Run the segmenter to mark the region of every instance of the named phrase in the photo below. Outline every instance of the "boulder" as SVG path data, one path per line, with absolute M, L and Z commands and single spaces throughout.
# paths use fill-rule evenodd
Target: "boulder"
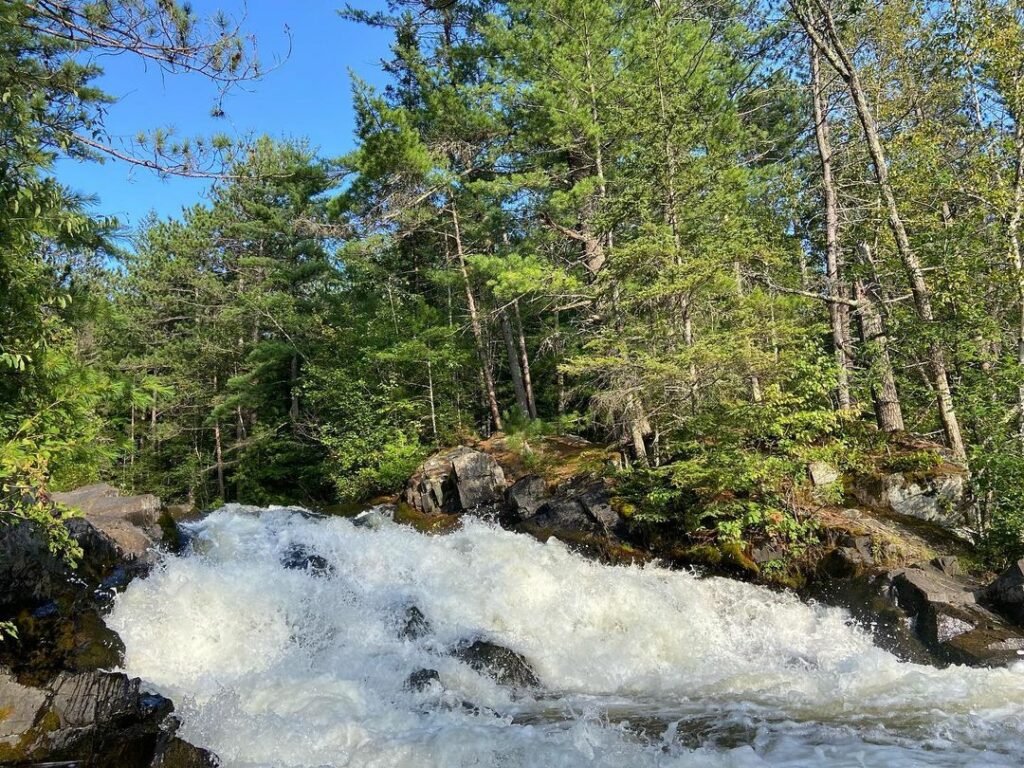
M 967 474 L 961 468 L 950 465 L 947 470 L 925 475 L 897 473 L 861 476 L 855 479 L 851 486 L 852 493 L 862 504 L 877 510 L 927 521 L 951 530 L 959 530 L 976 525 L 976 511 L 968 493 Z
M 400 639 L 415 640 L 427 635 L 431 630 L 431 624 L 417 606 L 408 606 L 404 611 L 399 634 Z
M 515 523 L 524 521 L 534 516 L 548 498 L 546 483 L 539 475 L 527 475 L 516 481 L 506 492 L 505 501 L 510 522 Z
M 180 740 L 174 734 L 179 724 L 172 715 L 173 705 L 164 697 L 143 691 L 139 680 L 118 673 L 98 672 L 59 675 L 46 686 L 39 688 L 22 685 L 7 670 L 0 670 L 0 700 L 5 704 L 0 710 L 11 713 L 0 719 L 0 762 L 46 761 L 51 762 L 84 762 L 90 765 L 114 765 L 125 768 L 147 768 L 158 765 L 167 768 L 194 768 L 217 765 L 211 755 Z
M 1001 573 L 995 581 L 986 588 L 985 597 L 995 608 L 1019 624 L 1024 625 L 1024 559 L 1021 559 Z
M 542 505 L 535 515 L 527 521 L 530 528 L 544 530 L 595 533 L 600 532 L 600 525 L 585 510 L 581 503 L 576 498 L 555 498 Z
M 297 570 L 304 570 L 317 577 L 325 577 L 334 574 L 334 568 L 327 559 L 301 544 L 291 544 L 282 555 L 281 562 L 286 569 Z
M 889 583 L 898 605 L 911 619 L 915 634 L 940 661 L 978 666 L 996 666 L 1017 662 L 1024 653 L 1024 629 L 1013 626 L 977 602 L 984 594 L 979 585 L 966 578 L 946 572 L 931 564 L 899 570 L 889 574 Z M 949 561 L 942 561 L 948 571 Z
M 459 447 L 436 454 L 423 463 L 410 480 L 403 494 L 403 499 L 416 510 L 429 514 L 455 514 L 472 510 L 480 506 L 500 502 L 503 498 L 506 486 L 504 472 L 494 459 L 483 452 L 464 446 Z
M 453 656 L 466 664 L 479 673 L 487 675 L 502 685 L 523 689 L 539 687 L 540 682 L 529 664 L 522 655 L 505 647 L 486 640 L 478 639 L 459 645 L 453 652 Z
M 823 461 L 813 461 L 808 466 L 808 473 L 812 483 L 816 487 L 821 487 L 830 485 L 840 479 L 840 472 L 835 467 L 828 463 Z
M 610 492 L 604 482 L 600 481 L 584 488 L 576 497 L 585 512 L 602 528 L 605 533 L 613 533 L 619 527 L 620 518 L 617 512 L 612 508 Z
M 159 498 L 151 494 L 132 496 L 121 496 L 117 489 L 104 482 L 79 488 L 69 492 L 51 494 L 51 498 L 54 502 L 78 511 L 94 526 L 114 541 L 124 557 L 131 559 L 142 559 L 151 548 L 164 537 L 159 525 L 161 506 Z

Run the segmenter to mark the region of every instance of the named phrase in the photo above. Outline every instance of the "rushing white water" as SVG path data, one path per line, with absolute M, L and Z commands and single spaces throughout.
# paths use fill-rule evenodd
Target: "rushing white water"
M 271 766 L 502 766 L 609 766 L 1020 766 L 1024 760 L 1024 665 L 1011 669 L 932 668 L 903 663 L 880 649 L 841 612 L 746 584 L 650 567 L 608 567 L 586 561 L 553 540 L 546 544 L 474 520 L 448 536 L 426 536 L 388 521 L 374 530 L 341 518 L 314 519 L 286 509 L 256 510 L 230 505 L 197 524 L 195 554 L 170 559 L 151 576 L 130 585 L 107 620 L 126 643 L 126 671 L 174 699 L 183 720 L 182 736 L 214 750 L 228 767 Z M 447 654 L 460 640 L 482 636 L 525 655 L 543 685 L 531 695 L 509 691 Z M 323 557 L 333 569 L 327 574 L 285 568 L 281 561 L 298 545 Z M 399 635 L 408 606 L 415 604 L 430 621 L 430 633 L 412 641 Z M 403 685 L 411 671 L 437 669 L 441 681 L 415 693 Z

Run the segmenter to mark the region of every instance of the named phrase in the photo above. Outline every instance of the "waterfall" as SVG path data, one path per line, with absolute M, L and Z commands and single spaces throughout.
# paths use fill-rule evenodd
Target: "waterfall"
M 260 766 L 507 766 L 609 766 L 1019 766 L 1024 750 L 1024 663 L 1010 669 L 934 668 L 905 663 L 877 647 L 843 612 L 753 585 L 656 567 L 613 567 L 589 562 L 553 539 L 546 544 L 471 518 L 449 536 L 426 536 L 375 513 L 376 525 L 358 525 L 345 518 L 318 518 L 290 508 L 258 509 L 230 504 L 193 526 L 193 553 L 167 559 L 146 579 L 132 582 L 106 620 L 126 643 L 125 671 L 175 700 L 184 738 L 215 751 L 229 768 Z M 450 650 L 474 638 L 483 638 L 523 655 L 540 681 L 538 689 L 512 690 L 452 655 Z M 424 616 L 426 629 L 412 638 L 401 626 L 413 606 Z M 438 679 L 417 690 L 407 684 L 411 672 L 436 669 Z

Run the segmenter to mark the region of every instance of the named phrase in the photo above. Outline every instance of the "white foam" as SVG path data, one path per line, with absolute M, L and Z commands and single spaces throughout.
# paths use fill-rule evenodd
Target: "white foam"
M 1024 751 L 1024 666 L 996 671 L 956 667 L 943 670 L 903 663 L 880 649 L 839 610 L 806 605 L 794 597 L 723 579 L 704 579 L 655 567 L 607 567 L 584 560 L 553 540 L 546 544 L 473 520 L 450 536 L 425 536 L 391 522 L 372 530 L 339 518 L 315 519 L 287 509 L 256 510 L 231 505 L 197 524 L 197 554 L 168 560 L 157 572 L 127 588 L 107 620 L 126 643 L 125 669 L 174 699 L 184 721 L 182 736 L 216 751 L 228 766 L 615 766 L 1017 766 Z M 537 696 L 518 696 L 446 654 L 458 641 L 482 635 L 527 657 L 544 686 Z M 334 570 L 326 577 L 283 567 L 281 558 L 297 544 L 324 557 Z M 414 642 L 399 637 L 403 611 L 416 605 L 432 624 L 430 634 Z M 437 669 L 443 684 L 416 693 L 403 688 L 409 673 L 422 668 Z

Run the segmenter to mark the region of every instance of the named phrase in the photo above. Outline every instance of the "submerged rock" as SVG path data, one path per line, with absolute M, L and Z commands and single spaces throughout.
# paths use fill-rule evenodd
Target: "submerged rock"
M 482 505 L 498 503 L 503 499 L 506 483 L 503 470 L 491 456 L 467 446 L 460 446 L 432 456 L 420 467 L 410 480 L 402 498 L 417 511 L 432 514 L 451 514 L 471 510 Z
M 418 692 L 422 691 L 429 687 L 434 682 L 440 683 L 440 677 L 438 671 L 433 669 L 419 669 L 410 674 L 406 680 L 404 685 L 404 689 Z
M 334 573 L 334 568 L 326 558 L 310 550 L 306 546 L 299 544 L 292 544 L 284 553 L 281 559 L 281 563 L 285 568 L 295 570 L 305 570 L 314 576 L 323 577 L 329 576 Z
M 478 672 L 487 675 L 500 684 L 522 689 L 540 687 L 540 682 L 527 660 L 520 654 L 505 647 L 489 641 L 478 639 L 459 646 L 453 651 L 452 655 Z
M 399 631 L 399 636 L 403 639 L 413 640 L 418 639 L 430 633 L 431 629 L 430 623 L 417 606 L 408 606 L 404 612 L 402 625 Z

